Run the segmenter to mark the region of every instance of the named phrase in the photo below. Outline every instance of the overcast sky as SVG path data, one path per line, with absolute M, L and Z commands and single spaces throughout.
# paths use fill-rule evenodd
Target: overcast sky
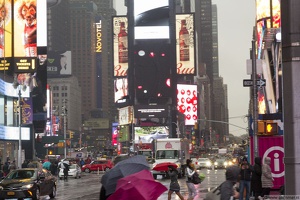
M 251 47 L 253 28 L 255 21 L 255 0 L 212 0 L 212 3 L 217 5 L 218 15 L 218 27 L 219 59 L 219 71 L 220 75 L 224 80 L 224 84 L 227 84 L 228 88 L 229 123 L 237 126 L 229 126 L 230 133 L 237 135 L 245 134 L 247 131 L 239 127 L 247 128 L 248 125 L 246 115 L 248 114 L 249 100 L 249 88 L 243 87 L 243 79 L 248 79 L 251 77 L 246 74 L 246 60 L 249 59 L 250 55 L 249 51 Z M 125 15 L 126 11 L 123 0 L 116 0 L 117 15 Z

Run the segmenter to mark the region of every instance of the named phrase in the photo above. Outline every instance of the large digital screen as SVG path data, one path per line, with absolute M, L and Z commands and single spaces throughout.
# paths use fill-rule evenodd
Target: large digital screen
M 176 56 L 177 70 L 177 74 L 185 75 L 190 74 L 195 74 L 195 62 L 194 31 L 194 15 L 192 14 L 177 14 L 176 17 Z
M 139 39 L 169 39 L 170 35 L 169 30 L 169 0 L 151 0 L 153 1 L 145 0 L 134 0 L 134 39 L 138 40 Z
M 128 21 L 126 16 L 119 16 L 117 17 L 113 17 L 113 52 L 114 58 L 113 56 L 114 68 L 114 76 L 117 77 L 123 77 L 127 76 L 128 64 Z
M 115 103 L 119 102 L 117 101 L 128 95 L 128 79 L 126 78 L 118 78 L 114 80 L 114 95 L 115 93 L 114 97 Z
M 71 55 L 72 57 L 71 51 L 60 51 L 62 52 L 56 51 L 50 51 L 48 52 L 47 67 L 47 75 L 50 77 L 58 77 L 68 75 L 68 76 L 72 74 L 72 60 Z
M 169 130 L 167 126 L 156 126 L 152 127 L 134 127 L 135 135 L 135 141 L 139 143 L 150 143 L 155 139 L 169 138 Z
M 185 125 L 194 125 L 198 118 L 197 113 L 198 108 L 197 107 L 198 103 L 197 86 L 198 85 L 178 84 L 177 85 L 177 108 L 179 112 L 184 114 L 185 116 Z

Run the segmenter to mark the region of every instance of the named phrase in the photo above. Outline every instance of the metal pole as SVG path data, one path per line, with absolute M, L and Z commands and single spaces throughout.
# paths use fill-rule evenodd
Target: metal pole
M 21 134 L 21 111 L 22 113 L 21 104 L 21 85 L 19 85 L 18 88 L 19 89 L 18 94 L 18 98 L 19 114 L 19 142 L 18 157 L 18 168 L 21 169 L 22 167 L 21 168 L 22 164 L 22 145 L 21 141 L 22 143 Z
M 64 103 L 63 109 L 64 123 L 64 157 L 66 160 L 67 154 L 67 149 L 66 145 L 67 147 L 66 138 L 66 124 L 67 126 L 66 119 L 66 102 L 64 99 L 63 103 Z
M 257 128 L 257 117 L 258 113 L 257 96 L 257 77 L 256 58 L 256 47 L 255 26 L 253 31 L 252 50 L 252 70 L 253 88 L 253 130 L 254 148 L 254 156 L 257 157 L 258 157 L 258 147 Z

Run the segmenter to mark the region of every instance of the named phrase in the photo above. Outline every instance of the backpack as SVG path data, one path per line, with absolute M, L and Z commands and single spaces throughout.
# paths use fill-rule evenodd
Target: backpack
M 192 175 L 191 180 L 193 184 L 197 184 L 201 183 L 201 180 L 198 173 L 196 172 Z

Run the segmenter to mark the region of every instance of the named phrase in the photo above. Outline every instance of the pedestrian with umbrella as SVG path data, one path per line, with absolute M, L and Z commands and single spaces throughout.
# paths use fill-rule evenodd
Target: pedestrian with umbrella
M 171 200 L 171 196 L 174 191 L 180 199 L 183 200 L 184 200 L 184 197 L 181 195 L 180 190 L 180 186 L 178 182 L 178 172 L 176 168 L 172 165 L 169 165 L 168 175 L 169 175 L 171 181 L 168 194 L 168 200 Z
M 107 200 L 133 200 L 131 199 L 138 200 L 157 200 L 157 199 L 163 192 L 167 191 L 167 188 L 159 182 L 155 181 L 149 169 L 146 169 L 141 171 L 127 176 L 118 180 L 115 192 L 111 195 L 109 196 Z
M 146 156 L 136 155 L 138 156 L 131 157 L 116 164 L 112 169 L 107 172 L 102 176 L 101 181 L 102 186 L 100 194 L 100 200 L 104 200 L 106 199 L 112 194 L 116 191 L 117 184 L 118 180 L 122 178 L 141 171 L 145 169 L 149 171 L 149 165 L 145 157 Z

